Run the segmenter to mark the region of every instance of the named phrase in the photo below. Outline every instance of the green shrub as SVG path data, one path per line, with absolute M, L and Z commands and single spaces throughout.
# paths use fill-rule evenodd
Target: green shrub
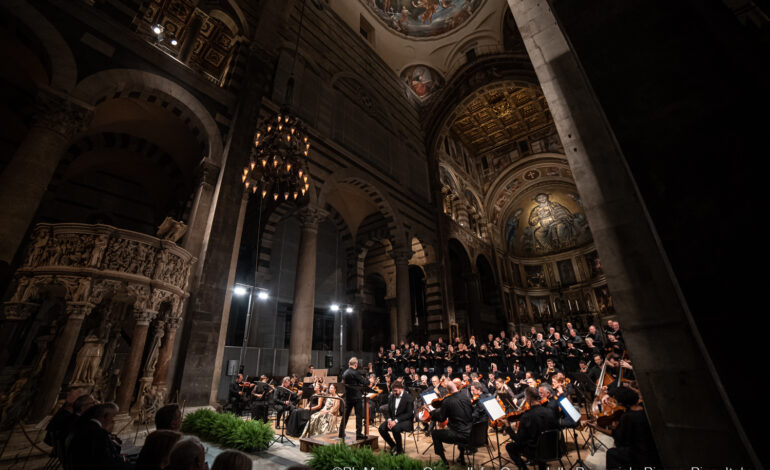
M 258 421 L 244 421 L 240 418 L 230 413 L 220 414 L 208 409 L 201 409 L 187 415 L 184 419 L 182 426 L 182 432 L 195 435 L 204 440 L 242 451 L 261 451 L 267 449 L 274 435 L 273 431 L 268 424 Z
M 340 468 L 351 467 L 360 469 L 365 467 L 381 469 L 422 470 L 427 466 L 436 469 L 446 469 L 447 467 L 441 462 L 427 464 L 421 461 L 402 455 L 394 456 L 386 452 L 374 453 L 369 447 L 355 448 L 349 447 L 343 444 L 317 447 L 313 449 L 312 456 L 307 465 L 316 470 L 326 470 L 336 467 Z

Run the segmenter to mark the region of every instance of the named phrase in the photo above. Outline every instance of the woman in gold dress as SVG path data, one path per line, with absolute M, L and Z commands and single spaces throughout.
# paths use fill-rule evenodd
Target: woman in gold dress
M 325 399 L 323 408 L 318 412 L 312 415 L 302 434 L 302 438 L 323 434 L 331 433 L 333 430 L 333 425 L 334 417 L 339 415 L 340 401 L 337 397 L 337 389 L 335 384 L 329 384 L 328 393 L 329 397 Z

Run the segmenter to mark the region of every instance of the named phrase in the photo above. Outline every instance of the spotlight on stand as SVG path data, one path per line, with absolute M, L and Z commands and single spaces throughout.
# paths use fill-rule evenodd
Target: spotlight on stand
M 237 296 L 243 296 L 247 294 L 249 290 L 245 287 L 238 285 L 233 288 L 233 293 Z
M 157 35 L 159 35 L 163 33 L 164 29 L 162 25 L 158 24 L 157 24 L 152 27 L 153 34 L 154 33 Z
M 331 307 L 330 307 L 333 312 L 336 312 L 340 310 L 340 306 L 337 304 L 332 304 Z
M 269 294 L 267 291 L 261 290 L 260 290 L 257 295 L 257 297 L 261 300 L 265 300 L 269 299 Z

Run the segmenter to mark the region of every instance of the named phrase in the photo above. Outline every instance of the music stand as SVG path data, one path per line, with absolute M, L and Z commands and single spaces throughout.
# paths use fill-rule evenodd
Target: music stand
M 420 394 L 420 397 L 425 405 L 427 405 L 429 411 L 433 411 L 434 409 L 431 404 L 431 402 L 439 397 L 435 392 L 433 388 L 429 388 Z M 433 442 L 424 450 L 423 455 L 429 451 L 432 446 L 433 448 Z
M 495 396 L 491 396 L 480 399 L 479 402 L 485 410 L 491 421 L 496 421 L 506 416 L 506 412 L 504 408 L 500 406 L 500 404 Z M 503 458 L 501 452 L 499 437 L 499 430 L 497 426 L 494 426 L 498 456 L 497 458 L 499 467 L 502 468 L 502 462 Z M 493 458 L 481 464 L 482 466 L 487 463 L 493 462 L 495 459 Z
M 281 428 L 281 434 L 278 436 L 274 436 L 271 442 L 268 446 L 269 447 L 274 443 L 278 442 L 283 443 L 287 443 L 291 445 L 296 447 L 296 443 L 291 440 L 285 436 L 286 422 L 287 417 L 284 417 L 284 422 Z M 275 389 L 281 388 L 290 392 L 290 390 L 282 386 L 279 386 Z M 277 424 L 277 417 L 276 422 Z
M 558 399 L 559 408 L 569 421 L 571 423 L 563 428 L 572 430 L 573 438 L 577 453 L 577 458 L 574 464 L 571 465 L 570 470 L 571 470 L 577 466 L 582 469 L 591 470 L 584 462 L 580 454 L 580 447 L 577 440 L 577 426 L 580 422 L 581 416 L 579 411 L 566 396 L 563 396 Z
M 345 385 L 354 390 L 358 390 L 362 393 L 363 403 L 365 410 L 365 434 L 368 438 L 369 434 L 369 418 L 368 395 L 374 393 L 378 393 L 378 391 L 369 387 L 368 385 Z M 344 405 L 347 406 L 347 404 Z M 355 418 L 358 419 L 358 417 Z
M 592 403 L 595 396 L 596 384 L 586 373 L 575 373 L 574 376 L 575 388 L 582 398 L 586 416 L 591 415 L 590 403 Z M 605 450 L 609 450 L 607 446 L 595 437 L 594 430 L 591 426 L 588 426 L 589 430 L 589 438 L 585 440 L 584 449 L 591 445 L 591 455 L 593 456 L 599 448 L 604 447 Z

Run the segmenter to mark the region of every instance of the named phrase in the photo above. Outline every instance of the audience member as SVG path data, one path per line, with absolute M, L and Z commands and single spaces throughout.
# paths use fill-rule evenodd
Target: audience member
M 73 435 L 67 451 L 68 468 L 75 470 L 101 470 L 122 469 L 124 460 L 120 453 L 120 443 L 116 436 L 111 434 L 114 426 L 114 419 L 120 409 L 113 403 L 106 403 L 92 406 L 80 417 L 75 425 Z
M 214 461 L 211 470 L 251 470 L 253 465 L 252 461 L 247 454 L 238 451 L 228 450 L 218 455 Z
M 194 437 L 189 437 L 178 442 L 172 450 L 169 459 L 169 464 L 164 470 L 208 470 L 209 468 L 205 458 L 205 450 L 200 440 Z
M 171 451 L 174 446 L 181 438 L 182 434 L 176 431 L 161 429 L 163 430 L 157 430 L 148 435 L 140 453 L 134 470 L 163 470 L 168 464 Z
M 162 407 L 156 412 L 155 419 L 156 430 L 165 430 L 180 431 L 182 424 L 182 414 L 179 405 L 175 403 L 171 403 Z

